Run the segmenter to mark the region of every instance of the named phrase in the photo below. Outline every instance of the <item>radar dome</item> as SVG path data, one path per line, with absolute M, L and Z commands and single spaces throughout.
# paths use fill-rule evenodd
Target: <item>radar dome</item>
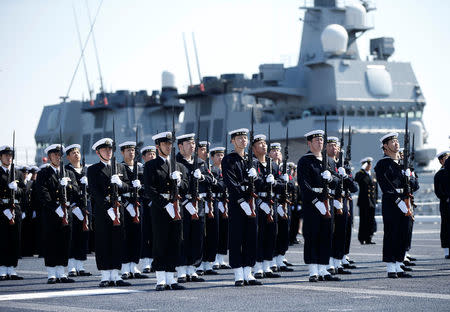
M 321 35 L 321 40 L 324 53 L 329 53 L 333 55 L 339 55 L 344 53 L 347 51 L 348 35 L 347 31 L 343 26 L 336 24 L 331 24 L 326 27 L 323 31 Z
M 348 27 L 360 29 L 358 28 L 365 28 L 366 26 L 366 10 L 362 4 L 358 3 L 354 3 L 346 7 L 346 13 L 345 17 L 346 21 L 346 26 Z
M 162 88 L 171 88 L 176 89 L 175 82 L 175 77 L 172 73 L 167 71 L 163 71 L 162 74 Z

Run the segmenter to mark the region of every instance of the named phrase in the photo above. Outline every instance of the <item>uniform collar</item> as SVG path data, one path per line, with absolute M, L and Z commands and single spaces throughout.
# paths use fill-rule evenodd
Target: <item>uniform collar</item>
M 102 163 L 106 166 L 111 165 L 111 161 L 106 162 L 102 160 L 100 160 L 101 162 Z
M 1 168 L 2 167 L 6 174 L 7 170 L 10 170 L 10 166 L 8 167 L 4 167 L 2 164 Z

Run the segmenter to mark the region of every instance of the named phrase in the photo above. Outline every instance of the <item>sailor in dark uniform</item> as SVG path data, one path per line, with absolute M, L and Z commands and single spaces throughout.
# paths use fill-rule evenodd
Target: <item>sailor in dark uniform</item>
M 175 268 L 179 260 L 181 251 L 182 229 L 182 220 L 175 218 L 179 212 L 179 205 L 175 205 L 169 201 L 171 198 L 171 190 L 172 183 L 176 183 L 181 195 L 184 195 L 188 187 L 188 181 L 186 170 L 183 165 L 175 162 L 175 168 L 171 168 L 171 162 L 172 136 L 171 132 L 162 132 L 152 137 L 158 150 L 158 157 L 145 163 L 144 168 L 144 189 L 152 203 L 151 208 L 153 236 L 153 261 L 152 266 L 156 272 L 156 280 L 157 278 L 156 290 L 161 291 L 167 289 L 174 289 L 172 290 L 184 289 L 184 286 L 178 284 L 174 277 Z
M 40 171 L 37 177 L 36 186 L 38 193 L 43 214 L 44 242 L 44 259 L 48 274 L 48 284 L 54 284 L 57 282 L 70 283 L 75 281 L 67 277 L 65 270 L 68 264 L 69 253 L 71 234 L 71 217 L 70 208 L 79 206 L 79 200 L 77 179 L 72 171 L 62 169 L 66 172 L 60 172 L 60 163 L 62 160 L 62 146 L 58 144 L 53 144 L 45 149 L 51 164 Z M 64 199 L 66 202 L 64 206 Z
M 122 164 L 116 164 L 116 174 L 113 175 L 113 169 L 111 160 L 113 156 L 113 140 L 109 138 L 103 138 L 94 143 L 92 148 L 99 157 L 99 162 L 90 166 L 87 171 L 90 192 L 93 205 L 95 236 L 95 253 L 97 268 L 101 273 L 101 281 L 98 287 L 119 286 L 130 286 L 131 284 L 123 280 L 119 274 L 121 268 L 122 252 L 122 242 L 124 233 L 123 224 L 124 221 L 123 216 L 124 212 L 120 197 L 115 198 L 115 195 L 120 195 L 130 191 L 129 180 L 126 170 Z M 113 194 L 116 187 L 118 194 Z M 117 199 L 117 203 L 113 202 Z
M 256 262 L 257 221 L 248 202 L 253 199 L 249 193 L 248 188 L 250 180 L 259 177 L 255 168 L 247 168 L 245 149 L 248 144 L 248 129 L 242 128 L 229 132 L 231 142 L 234 146 L 234 150 L 223 158 L 222 163 L 222 172 L 225 184 L 229 192 L 229 256 L 230 266 L 234 269 L 235 286 L 252 285 L 261 285 L 261 282 L 256 280 L 251 271 Z
M 72 208 L 72 228 L 68 267 L 69 277 L 82 276 L 89 276 L 92 274 L 84 269 L 84 263 L 87 259 L 88 244 L 89 236 L 89 228 L 87 223 L 84 229 L 83 222 L 89 223 L 87 216 L 87 207 L 77 207 Z M 87 185 L 86 169 L 81 166 L 80 144 L 73 144 L 66 147 L 65 150 L 66 158 L 70 161 L 65 167 L 66 171 L 71 171 L 74 175 L 80 188 L 79 196 L 81 197 L 81 188 L 82 184 Z
M 446 187 L 450 182 L 450 176 L 447 175 L 444 165 L 446 161 L 450 155 L 450 151 L 446 151 L 438 154 L 437 157 L 441 165 L 440 170 L 436 172 L 434 179 L 434 188 L 436 196 L 438 197 L 440 201 L 441 227 L 440 234 L 441 246 L 444 250 L 444 256 L 446 259 L 450 259 L 449 251 L 450 243 L 450 203 L 449 205 L 450 198 L 450 194 L 446 192 Z
M 32 167 L 23 166 L 21 170 L 23 174 L 24 184 L 26 186 L 21 199 L 22 216 L 21 233 L 21 253 L 22 257 L 28 257 L 33 256 L 35 251 L 34 236 L 33 226 L 34 222 L 33 213 L 33 209 L 31 201 L 31 192 L 34 182 L 35 181 L 31 179 L 32 173 L 31 174 Z
M 301 223 L 303 218 L 302 207 L 302 203 L 301 194 L 299 186 L 297 182 L 297 165 L 291 161 L 287 163 L 288 166 L 289 176 L 292 177 L 289 182 L 291 186 L 290 188 L 292 193 L 291 214 L 291 219 L 289 231 L 289 244 L 291 245 L 298 244 L 297 236 L 301 230 Z
M 361 160 L 361 169 L 355 174 L 355 180 L 359 185 L 359 192 L 357 204 L 359 208 L 359 224 L 358 239 L 361 244 L 376 244 L 372 241 L 372 237 L 376 230 L 375 212 L 377 197 L 377 183 L 371 172 L 373 159 L 372 157 L 366 157 Z
M 318 280 L 331 281 L 341 280 L 337 277 L 333 276 L 327 271 L 327 267 L 331 253 L 331 235 L 332 227 L 331 218 L 327 216 L 327 198 L 323 198 L 324 194 L 323 189 L 325 185 L 325 181 L 328 181 L 330 189 L 334 189 L 338 182 L 337 177 L 331 175 L 330 171 L 322 167 L 322 156 L 321 152 L 324 144 L 323 137 L 324 131 L 320 130 L 315 130 L 305 134 L 309 150 L 305 155 L 301 157 L 298 163 L 298 182 L 300 186 L 303 198 L 303 205 L 304 221 L 303 225 L 304 245 L 304 261 L 309 267 L 309 282 L 317 282 Z
M 23 195 L 25 191 L 25 187 L 24 180 L 19 170 L 14 169 L 16 179 L 12 182 L 10 173 L 14 150 L 9 146 L 0 146 L 0 158 L 1 162 L 0 175 L 0 203 L 1 207 L 0 224 L 0 281 L 9 279 L 16 280 L 24 279 L 15 272 L 20 256 L 20 248 L 21 242 L 20 237 L 21 229 L 22 213 L 19 200 Z M 13 191 L 15 194 L 14 207 L 12 207 L 10 200 Z
M 141 254 L 141 258 L 140 262 L 143 273 L 148 273 L 152 272 L 152 268 L 151 268 L 153 260 L 152 251 L 152 242 L 153 238 L 152 233 L 151 205 L 151 202 L 145 191 L 141 193 L 142 199 L 142 216 L 141 220 L 142 224 L 142 239 Z M 142 160 L 144 164 L 149 161 L 157 157 L 156 152 L 156 146 L 146 146 L 141 149 Z
M 385 155 L 382 159 L 378 161 L 375 167 L 375 172 L 381 189 L 383 193 L 382 198 L 382 211 L 384 228 L 383 249 L 383 262 L 387 263 L 388 278 L 411 277 L 411 274 L 405 273 L 402 268 L 404 257 L 405 257 L 408 234 L 408 219 L 412 213 L 407 205 L 408 198 L 404 191 L 406 187 L 406 178 L 411 179 L 411 190 L 412 192 L 418 189 L 418 185 L 412 180 L 410 170 L 403 171 L 400 163 L 398 133 L 389 133 L 381 138 Z
M 136 142 L 132 141 L 127 141 L 119 144 L 123 158 L 122 164 L 124 167 L 130 180 L 132 180 L 132 191 L 122 194 L 122 199 L 124 203 L 124 235 L 123 244 L 122 265 L 121 269 L 122 279 L 135 278 L 148 278 L 148 276 L 141 273 L 137 267 L 141 255 L 142 233 L 142 223 L 141 217 L 142 213 L 141 204 L 141 194 L 140 189 L 143 182 L 143 165 L 138 162 L 136 167 L 137 173 L 133 172 L 134 168 Z M 136 194 L 136 199 L 133 198 L 134 191 Z

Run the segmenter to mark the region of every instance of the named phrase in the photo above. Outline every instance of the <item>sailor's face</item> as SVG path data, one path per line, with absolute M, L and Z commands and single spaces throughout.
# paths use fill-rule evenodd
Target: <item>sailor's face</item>
M 384 144 L 385 148 L 391 151 L 392 152 L 398 153 L 400 149 L 400 145 L 398 140 L 399 139 L 395 138 L 388 141 L 388 142 Z
M 371 162 L 367 162 L 366 170 L 368 171 L 371 170 L 372 166 L 372 163 Z
M 340 149 L 336 143 L 327 143 L 326 149 L 327 147 L 327 153 L 329 157 L 336 157 L 338 154 Z
M 244 149 L 247 147 L 248 143 L 248 139 L 247 135 L 238 135 L 240 136 L 236 136 L 232 139 L 232 143 L 236 146 L 235 147 L 239 149 Z
M 224 156 L 224 153 L 216 152 L 218 153 L 215 153 L 213 157 L 212 157 L 214 165 L 219 166 L 221 165 L 221 162 Z
M 274 149 L 270 150 L 269 154 L 270 158 L 274 159 L 272 160 L 277 160 L 281 159 L 281 151 L 278 149 Z
M 123 157 L 125 162 L 129 162 L 133 160 L 134 160 L 135 156 L 135 148 L 133 147 L 129 147 L 131 148 L 125 148 L 122 152 Z
M 50 161 L 55 167 L 58 167 L 60 164 L 61 160 L 61 156 L 60 152 L 52 152 L 48 154 Z
M 198 150 L 198 154 L 199 158 L 203 159 L 201 160 L 206 160 L 207 156 L 206 147 L 199 147 Z
M 103 160 L 108 161 L 112 158 L 112 147 L 102 147 L 96 151 L 97 155 L 101 156 L 101 157 Z
M 255 154 L 260 155 L 265 155 L 267 152 L 267 146 L 266 141 L 262 140 L 253 144 L 253 149 Z
M 310 142 L 309 140 L 309 145 L 312 153 L 317 152 L 318 152 L 322 151 L 324 142 L 323 137 L 314 137 Z
M 147 151 L 142 157 L 143 161 L 146 162 L 148 161 L 156 158 L 156 153 L 153 151 Z
M 442 156 L 440 160 L 439 160 L 441 165 L 443 166 L 445 162 L 449 156 L 450 154 L 444 154 L 446 155 Z
M 190 141 L 185 141 L 181 144 L 178 145 L 181 153 L 184 155 L 191 155 L 194 153 L 196 144 L 194 140 L 188 140 Z
M 12 154 L 9 153 L 5 153 L 1 155 L 1 161 L 2 165 L 6 166 L 7 168 L 7 166 L 11 165 L 12 161 Z
M 70 151 L 71 152 L 67 155 L 67 159 L 72 163 L 78 163 L 80 161 L 81 157 L 81 156 L 80 152 L 78 148 L 75 148 Z
M 160 142 L 160 145 L 159 143 L 158 147 L 163 156 L 168 156 L 170 154 L 172 146 L 172 142 L 168 141 L 164 141 L 166 142 Z

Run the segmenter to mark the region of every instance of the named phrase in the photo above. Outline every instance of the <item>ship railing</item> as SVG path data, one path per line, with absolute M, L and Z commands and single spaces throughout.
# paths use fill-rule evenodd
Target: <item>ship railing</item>
M 359 2 L 356 0 L 336 0 L 336 8 L 340 8 L 343 9 L 348 6 L 355 3 L 355 2 Z M 358 1 L 362 4 L 367 8 L 367 11 L 371 11 L 376 9 L 375 0 L 366 0 L 362 1 Z M 315 8 L 315 0 L 302 0 L 301 3 L 302 5 L 299 7 L 302 9 L 310 9 Z

